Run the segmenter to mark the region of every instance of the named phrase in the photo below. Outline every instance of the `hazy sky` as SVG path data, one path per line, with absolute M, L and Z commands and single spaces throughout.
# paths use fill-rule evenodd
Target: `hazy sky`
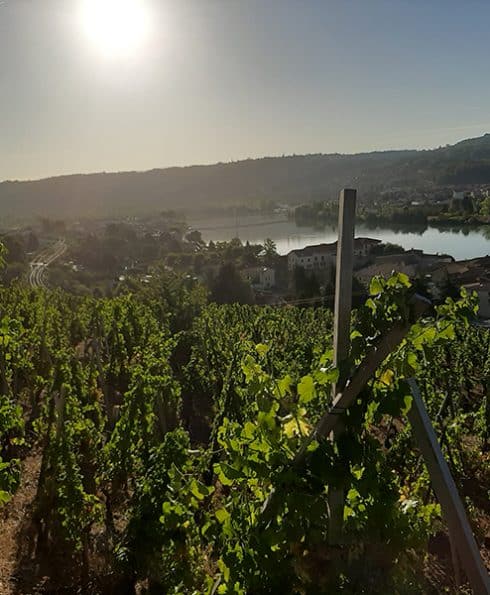
M 127 170 L 232 160 L 268 155 L 326 152 L 356 152 L 373 149 L 438 146 L 490 131 L 490 1 L 482 0 L 138 0 L 151 22 L 137 47 L 103 52 L 102 42 L 88 36 L 82 15 L 84 0 L 0 0 L 0 179 L 27 179 L 74 172 Z

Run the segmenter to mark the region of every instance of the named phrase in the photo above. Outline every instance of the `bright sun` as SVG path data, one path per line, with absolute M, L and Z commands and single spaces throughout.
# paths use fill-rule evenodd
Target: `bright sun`
M 142 46 L 148 35 L 149 29 L 149 16 L 145 0 L 82 0 L 82 26 L 87 36 L 93 44 L 97 45 L 102 52 L 110 56 L 117 56 L 133 54 Z

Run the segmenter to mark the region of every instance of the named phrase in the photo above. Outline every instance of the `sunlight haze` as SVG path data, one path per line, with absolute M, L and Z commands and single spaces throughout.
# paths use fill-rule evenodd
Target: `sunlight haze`
M 131 170 L 235 160 L 268 155 L 367 151 L 377 149 L 434 147 L 490 131 L 490 80 L 485 76 L 490 43 L 487 30 L 490 14 L 488 2 L 373 0 L 367 3 L 356 0 L 268 0 L 228 1 L 218 0 L 46 0 L 6 0 L 0 4 L 0 179 L 29 179 L 75 172 Z
M 125 56 L 140 52 L 143 53 L 143 46 L 149 34 L 149 25 L 151 16 L 144 0 L 82 0 L 80 17 L 82 26 L 89 40 L 101 49 L 104 54 L 118 56 Z

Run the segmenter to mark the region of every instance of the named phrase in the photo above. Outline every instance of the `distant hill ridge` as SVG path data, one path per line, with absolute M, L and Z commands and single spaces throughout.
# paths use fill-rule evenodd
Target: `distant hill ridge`
M 293 203 L 335 197 L 340 187 L 352 185 L 363 191 L 381 190 L 392 186 L 407 186 L 428 187 L 441 184 L 490 184 L 490 133 L 481 137 L 464 140 L 454 145 L 431 150 L 396 150 L 354 154 L 319 154 L 251 159 L 237 162 L 158 169 L 142 172 L 75 174 L 34 181 L 7 181 L 0 183 L 0 217 L 5 218 L 17 218 L 43 216 L 57 217 L 110 216 L 141 213 L 176 208 L 187 209 L 240 204 L 256 204 L 268 200 Z

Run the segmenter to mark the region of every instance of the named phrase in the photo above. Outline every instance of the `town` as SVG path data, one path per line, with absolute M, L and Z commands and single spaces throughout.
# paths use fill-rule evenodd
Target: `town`
M 189 227 L 184 218 L 169 210 L 154 217 L 83 221 L 74 223 L 45 219 L 31 226 L 3 233 L 2 240 L 6 249 L 6 267 L 2 273 L 3 283 L 10 283 L 24 279 L 32 285 L 48 285 L 79 294 L 113 295 L 126 285 L 136 283 L 147 283 L 162 274 L 185 275 L 189 282 L 202 284 L 216 303 L 249 303 L 277 305 L 333 305 L 337 242 L 320 243 L 278 254 L 275 243 L 270 238 L 254 245 L 236 238 L 229 241 L 204 242 L 200 230 Z M 458 295 L 462 287 L 478 295 L 480 319 L 490 320 L 490 255 L 458 261 L 449 254 L 429 254 L 420 249 L 407 249 L 369 237 L 356 237 L 354 248 L 354 272 L 353 285 L 354 303 L 362 303 L 371 278 L 378 275 L 388 278 L 394 270 L 406 274 L 420 292 L 436 302 Z

